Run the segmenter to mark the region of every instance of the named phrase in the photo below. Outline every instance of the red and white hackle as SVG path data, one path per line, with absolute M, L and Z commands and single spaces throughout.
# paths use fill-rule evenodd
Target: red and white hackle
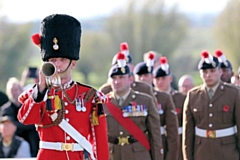
M 160 63 L 161 69 L 167 73 L 168 75 L 169 70 L 169 66 L 167 58 L 163 56 L 164 57 L 160 57 L 160 61 L 159 59 Z
M 121 52 L 120 51 L 117 55 L 117 63 L 119 68 L 121 68 L 121 70 L 124 74 L 125 73 L 126 59 L 125 54 Z
M 148 70 L 150 73 L 152 66 L 153 68 L 155 56 L 153 52 L 149 52 L 148 55 L 148 57 L 146 63 L 147 68 L 148 66 Z
M 225 56 L 221 50 L 216 50 L 215 53 L 216 58 L 217 57 L 219 62 L 222 63 L 224 63 L 226 67 L 227 66 L 228 66 L 227 60 Z
M 209 64 L 212 64 L 214 62 L 213 57 L 211 54 L 210 55 L 208 51 L 204 50 L 203 52 L 202 50 L 201 57 L 202 55 L 202 60 L 203 58 L 205 62 Z
M 125 54 L 126 57 L 129 56 L 129 50 L 128 43 L 126 42 L 122 42 L 120 45 L 120 51 Z

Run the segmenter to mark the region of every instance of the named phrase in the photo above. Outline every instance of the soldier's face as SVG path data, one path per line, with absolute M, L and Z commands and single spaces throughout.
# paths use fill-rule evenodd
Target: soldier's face
M 215 69 L 210 69 L 200 70 L 200 76 L 205 84 L 207 86 L 211 88 L 215 86 L 216 84 L 220 82 L 220 78 L 222 74 L 221 69 L 219 68 L 213 68 Z
M 152 85 L 152 74 L 144 74 L 140 75 L 136 75 L 135 77 L 137 81 L 145 82 L 150 85 Z
M 181 82 L 183 83 L 180 83 L 178 87 L 179 87 L 179 92 L 180 92 L 186 95 L 188 91 L 194 87 L 194 85 L 193 80 L 186 78 L 186 79 Z
M 171 86 L 172 78 L 172 76 L 170 75 L 168 76 L 158 77 L 153 79 L 154 86 L 159 90 L 162 91 L 168 91 Z
M 66 70 L 70 62 L 70 59 L 64 58 L 52 58 L 48 60 L 50 61 L 48 62 L 51 62 L 56 66 L 57 72 L 62 72 Z M 65 72 L 67 73 L 63 74 L 63 77 L 62 75 L 61 79 L 64 84 L 64 81 L 68 81 L 71 77 L 71 74 L 72 68 L 73 70 L 76 65 L 76 61 L 74 60 L 73 60 L 70 66 L 70 69 Z
M 221 69 L 222 71 L 221 80 L 224 82 L 230 83 L 231 82 L 231 78 L 233 75 L 233 73 L 231 69 L 229 68 L 223 68 Z
M 125 95 L 123 94 L 127 93 L 130 88 L 130 86 L 133 80 L 129 74 L 125 74 L 127 75 L 118 75 L 112 76 L 110 82 L 111 82 L 111 86 L 113 90 L 114 93 L 120 96 Z

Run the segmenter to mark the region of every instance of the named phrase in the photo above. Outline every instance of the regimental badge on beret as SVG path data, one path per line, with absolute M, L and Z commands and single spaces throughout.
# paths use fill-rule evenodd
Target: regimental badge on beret
M 126 61 L 125 56 L 126 58 L 125 54 L 124 54 L 121 52 L 119 52 L 117 56 L 117 63 L 119 67 L 120 68 L 121 68 L 122 73 L 125 73 L 125 68 L 124 68 L 126 65 Z
M 127 64 L 126 62 L 125 55 L 121 52 L 120 51 L 117 55 L 117 64 L 113 65 L 110 70 L 108 75 L 110 76 L 108 77 L 111 77 L 115 75 L 121 75 L 130 74 L 130 69 Z

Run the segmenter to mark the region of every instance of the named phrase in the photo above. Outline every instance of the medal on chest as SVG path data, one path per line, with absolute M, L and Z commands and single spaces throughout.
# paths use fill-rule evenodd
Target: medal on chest
M 85 92 L 84 94 L 80 95 L 77 97 L 76 97 L 75 101 L 76 105 L 75 103 L 76 107 L 76 110 L 79 112 L 86 112 L 86 105 L 84 97 Z
M 130 103 L 128 106 L 124 106 L 122 109 L 123 117 L 132 117 L 147 116 L 148 114 L 148 110 L 146 105 L 139 105 L 135 102 Z

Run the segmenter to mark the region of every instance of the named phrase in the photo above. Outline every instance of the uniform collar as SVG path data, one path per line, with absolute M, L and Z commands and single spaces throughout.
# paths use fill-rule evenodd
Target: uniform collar
M 210 88 L 205 85 L 206 91 L 208 92 L 211 88 L 213 91 L 214 94 L 217 89 L 220 83 L 221 82 L 217 83 L 214 87 Z
M 62 85 L 63 89 L 67 89 L 71 87 L 73 83 L 73 80 L 71 78 L 68 82 Z
M 122 100 L 126 100 L 126 99 L 130 93 L 131 89 L 129 89 L 127 93 L 122 96 L 120 96 L 116 94 L 115 95 L 118 101 L 120 98 L 120 97 L 124 99 Z
M 157 91 L 164 92 L 170 95 L 171 95 L 172 91 L 172 88 L 170 86 L 169 89 L 167 91 L 163 91 L 157 88 L 156 89 Z

